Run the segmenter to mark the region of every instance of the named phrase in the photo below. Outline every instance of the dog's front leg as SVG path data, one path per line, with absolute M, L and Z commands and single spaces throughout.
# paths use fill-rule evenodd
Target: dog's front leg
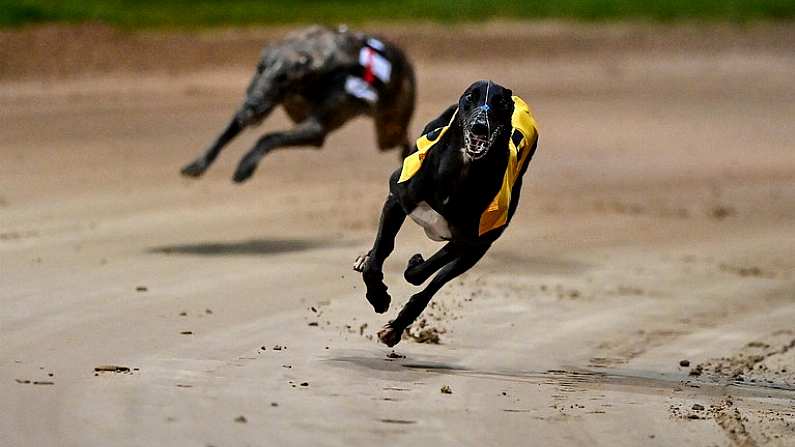
M 210 147 L 201 156 L 191 163 L 182 168 L 181 172 L 184 176 L 191 177 L 200 177 L 214 161 L 225 146 L 243 130 L 244 126 L 243 127 L 235 116 L 228 125 L 225 130 L 221 133 Z
M 390 255 L 394 248 L 394 240 L 406 217 L 406 214 L 399 202 L 396 194 L 390 193 L 383 207 L 378 230 L 373 247 L 367 254 L 359 257 L 354 263 L 354 269 L 362 273 L 363 280 L 367 288 L 366 297 L 377 313 L 383 313 L 388 310 L 391 298 L 387 292 L 387 287 L 384 283 L 382 270 L 385 259 Z
M 234 182 L 240 183 L 248 179 L 256 169 L 259 162 L 266 154 L 275 149 L 281 147 L 308 146 L 318 147 L 322 146 L 327 133 L 325 127 L 317 117 L 311 117 L 300 123 L 294 128 L 288 131 L 270 133 L 260 138 L 255 145 L 243 158 L 240 162 L 233 177 Z
M 452 261 L 443 267 L 423 290 L 413 295 L 401 310 L 396 318 L 385 325 L 378 333 L 379 339 L 388 346 L 392 347 L 399 342 L 402 334 L 419 316 L 426 307 L 432 298 L 441 288 L 445 284 L 466 271 L 476 264 L 488 250 L 490 244 L 483 244 L 466 248 Z

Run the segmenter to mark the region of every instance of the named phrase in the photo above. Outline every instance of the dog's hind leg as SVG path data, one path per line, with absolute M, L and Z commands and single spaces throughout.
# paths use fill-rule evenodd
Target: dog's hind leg
M 466 271 L 476 264 L 488 250 L 490 244 L 484 244 L 473 247 L 462 253 L 456 258 L 441 269 L 425 289 L 413 295 L 401 310 L 396 318 L 385 325 L 378 333 L 379 339 L 388 346 L 392 347 L 398 343 L 404 330 L 415 321 L 426 307 L 432 298 L 441 288 L 445 284 Z
M 193 177 L 200 177 L 214 161 L 225 146 L 243 130 L 244 126 L 241 125 L 235 116 L 223 132 L 217 138 L 204 154 L 191 163 L 183 167 L 181 172 L 184 176 Z
M 327 130 L 320 120 L 314 117 L 310 117 L 291 130 L 267 134 L 260 138 L 255 145 L 241 160 L 237 168 L 233 178 L 234 182 L 240 183 L 248 179 L 255 171 L 259 162 L 266 154 L 279 147 L 309 146 L 318 147 L 322 146 L 327 134 Z
M 376 238 L 372 249 L 366 255 L 358 257 L 353 268 L 361 272 L 367 289 L 366 297 L 377 313 L 383 313 L 388 310 L 391 299 L 387 291 L 387 287 L 384 283 L 382 270 L 385 259 L 390 255 L 394 248 L 394 240 L 406 217 L 406 213 L 400 205 L 395 194 L 391 192 L 384 205 Z
M 413 285 L 419 285 L 423 283 L 434 273 L 454 259 L 458 251 L 455 242 L 449 242 L 425 261 L 419 253 L 412 256 L 408 262 L 407 268 L 404 272 L 404 279 Z
M 291 130 L 267 134 L 260 138 L 252 149 L 241 160 L 233 177 L 234 181 L 239 183 L 244 181 L 252 175 L 261 159 L 270 152 L 279 148 L 306 146 L 320 148 L 323 144 L 327 135 L 331 132 L 339 128 L 352 119 L 364 113 L 366 109 L 363 102 L 351 97 L 342 89 L 333 89 L 319 99 L 315 98 L 311 103 L 301 103 L 301 106 L 292 110 L 296 112 L 298 108 L 303 109 L 300 113 L 292 113 L 294 117 L 303 116 L 307 112 L 311 111 L 307 118 L 300 122 Z

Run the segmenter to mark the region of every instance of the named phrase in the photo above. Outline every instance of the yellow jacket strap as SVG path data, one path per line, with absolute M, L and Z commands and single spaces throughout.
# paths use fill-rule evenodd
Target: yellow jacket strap
M 508 145 L 509 159 L 500 189 L 486 210 L 482 213 L 479 226 L 479 236 L 506 224 L 510 206 L 512 189 L 523 167 L 527 162 L 532 145 L 537 138 L 536 122 L 526 103 L 519 96 L 513 96 L 514 110 L 511 120 L 513 130 Z M 517 136 L 516 132 L 521 132 Z
M 457 115 L 458 109 L 456 109 L 447 125 L 443 127 L 435 129 L 422 136 L 416 140 L 416 145 L 418 150 L 404 159 L 401 175 L 398 181 L 400 183 L 410 179 L 419 170 L 423 160 L 424 160 L 429 149 L 438 142 L 447 131 L 452 124 Z

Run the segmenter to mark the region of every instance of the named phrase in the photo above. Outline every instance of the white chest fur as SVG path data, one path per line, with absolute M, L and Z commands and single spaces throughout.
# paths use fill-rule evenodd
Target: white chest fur
M 423 201 L 418 204 L 418 205 L 409 215 L 416 223 L 424 228 L 427 237 L 435 241 L 441 241 L 450 240 L 452 236 L 448 223 L 445 218 Z

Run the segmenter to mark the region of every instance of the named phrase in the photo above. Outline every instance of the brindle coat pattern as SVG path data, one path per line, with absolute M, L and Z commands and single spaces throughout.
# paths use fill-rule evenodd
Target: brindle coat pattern
M 263 49 L 256 72 L 247 89 L 245 101 L 225 129 L 202 155 L 182 169 L 182 174 L 191 177 L 200 177 L 215 160 L 223 148 L 245 128 L 261 123 L 280 104 L 296 125 L 293 129 L 265 134 L 240 161 L 233 178 L 238 183 L 247 180 L 253 173 L 262 157 L 275 149 L 301 146 L 322 147 L 327 135 L 357 116 L 366 115 L 374 119 L 378 146 L 381 151 L 401 146 L 404 157 L 411 148 L 408 138 L 408 125 L 414 110 L 415 96 L 414 70 L 408 59 L 398 47 L 382 39 L 378 39 L 383 45 L 382 54 L 393 65 L 390 80 L 377 86 L 378 101 L 370 102 L 350 94 L 345 89 L 345 83 L 349 76 L 360 75 L 359 52 L 374 37 L 342 28 L 334 30 L 323 27 L 315 26 L 291 34 Z
M 460 98 L 457 105 L 453 105 L 425 127 L 423 134 L 448 124 L 458 110 L 448 130 L 427 154 L 419 171 L 407 181 L 398 183 L 401 170 L 396 170 L 390 178 L 388 196 L 384 204 L 375 241 L 371 250 L 354 261 L 354 269 L 361 272 L 366 286 L 366 297 L 378 314 L 388 311 L 391 298 L 383 281 L 383 263 L 393 250 L 395 238 L 406 217 L 424 202 L 441 215 L 447 222 L 451 236 L 446 244 L 427 260 L 417 253 L 409 261 L 403 277 L 411 284 L 420 285 L 437 273 L 424 289 L 413 295 L 394 320 L 387 323 L 378 335 L 381 341 L 391 347 L 398 343 L 404 330 L 420 315 L 436 292 L 445 284 L 474 266 L 501 235 L 511 220 L 518 205 L 524 172 L 530 160 L 525 163 L 512 189 L 507 223 L 503 226 L 479 235 L 479 225 L 481 214 L 491 202 L 500 188 L 508 161 L 507 143 L 511 135 L 512 91 L 490 81 L 478 81 L 470 86 Z M 473 132 L 479 137 L 488 139 L 493 142 L 485 154 L 467 155 L 465 132 Z M 537 139 L 531 143 L 528 157 L 532 157 L 537 145 Z

